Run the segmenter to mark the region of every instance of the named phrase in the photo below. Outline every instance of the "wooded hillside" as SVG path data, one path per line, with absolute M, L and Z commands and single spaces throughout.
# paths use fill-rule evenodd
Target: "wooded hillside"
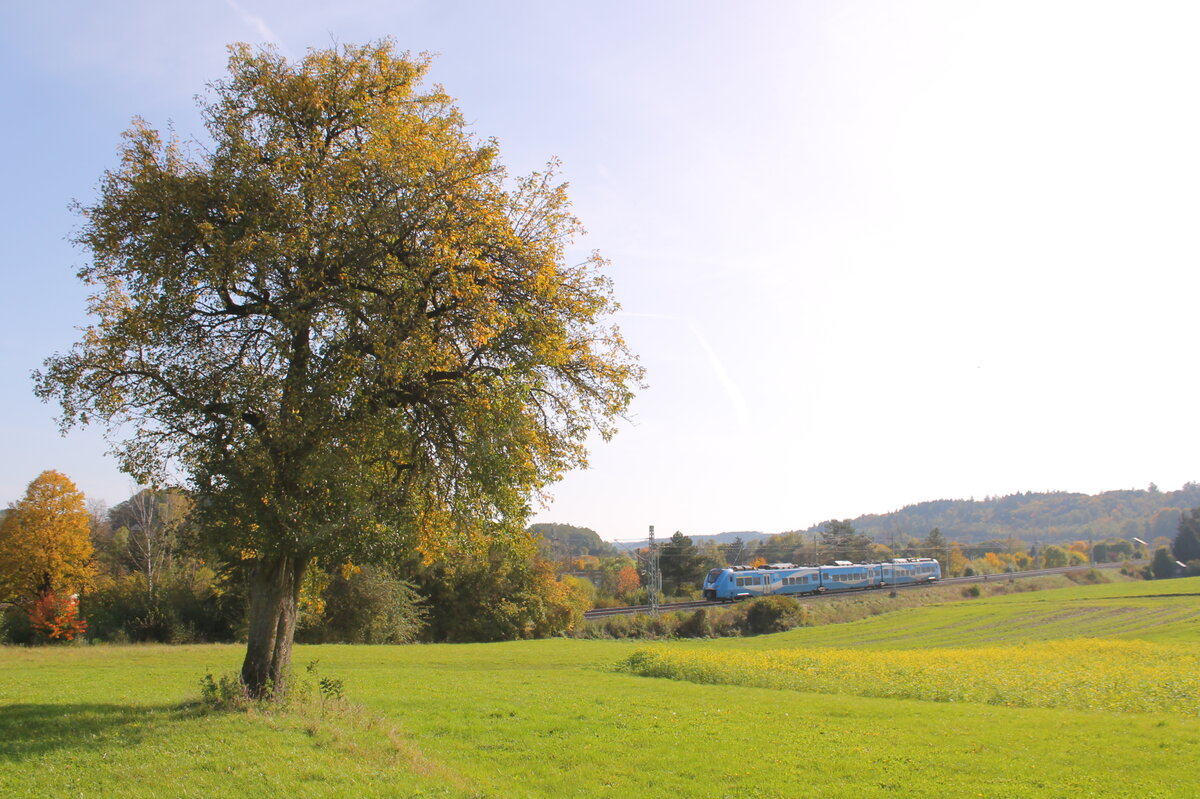
M 1039 540 L 1045 543 L 1067 542 L 1076 540 L 1141 537 L 1148 541 L 1159 536 L 1173 537 L 1177 533 L 1182 511 L 1200 506 L 1200 483 L 1187 483 L 1180 490 L 1164 492 L 1152 484 L 1148 489 L 1108 491 L 1095 495 L 1065 492 L 1023 493 L 977 500 L 933 500 L 907 506 L 890 513 L 864 515 L 847 521 L 858 531 L 883 544 L 892 538 L 921 537 L 938 527 L 947 540 L 967 543 L 1016 537 L 1028 541 Z M 816 532 L 821 525 L 812 525 L 807 532 Z

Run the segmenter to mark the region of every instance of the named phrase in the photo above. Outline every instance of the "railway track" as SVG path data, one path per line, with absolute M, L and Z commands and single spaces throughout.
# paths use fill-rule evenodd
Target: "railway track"
M 998 582 L 1042 576 L 1100 569 L 1122 568 L 1126 563 L 1107 563 L 1088 566 L 1075 566 L 1051 568 L 1008 573 L 962 577 L 943 578 L 934 583 L 913 583 L 888 587 L 894 590 L 905 590 L 939 584 L 960 584 Z M 639 605 L 592 609 L 584 613 L 585 619 L 596 619 L 620 615 L 630 615 L 650 612 L 650 605 Z M 721 601 L 698 600 L 672 603 L 660 603 L 658 607 L 659 612 L 670 612 L 729 605 L 731 602 Z M 859 593 L 863 590 L 880 590 L 878 589 L 862 589 L 804 596 L 790 595 L 799 601 L 825 601 Z M 1147 561 L 1129 561 L 1129 565 L 1144 565 Z

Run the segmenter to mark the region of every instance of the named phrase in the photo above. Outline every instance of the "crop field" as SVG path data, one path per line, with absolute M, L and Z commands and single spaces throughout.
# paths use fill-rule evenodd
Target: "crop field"
M 302 646 L 296 649 L 297 675 L 311 684 L 319 675 L 342 681 L 344 701 L 310 690 L 308 698 L 281 709 L 216 710 L 199 702 L 201 678 L 235 670 L 243 651 L 237 646 L 92 646 L 0 649 L 0 796 L 208 797 L 216 795 L 262 797 L 891 797 L 909 794 L 937 797 L 1193 797 L 1200 794 L 1197 659 L 1200 655 L 1200 578 L 1178 580 L 1079 587 L 903 610 L 858 621 L 753 638 L 670 642 L 547 640 L 484 645 Z
M 942 702 L 975 702 L 1016 707 L 1052 707 L 1127 712 L 1149 712 L 1170 707 L 1188 715 L 1200 715 L 1200 647 L 1132 641 L 1078 639 L 1016 646 L 925 650 L 877 651 L 848 648 L 801 648 L 737 653 L 687 650 L 664 647 L 636 651 L 620 667 L 628 673 L 690 681 L 787 689 L 832 694 L 914 699 Z

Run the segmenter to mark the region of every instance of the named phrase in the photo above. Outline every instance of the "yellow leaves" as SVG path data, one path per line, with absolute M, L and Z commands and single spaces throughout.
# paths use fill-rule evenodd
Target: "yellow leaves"
M 55 471 L 45 471 L 30 483 L 24 497 L 11 508 L 0 525 L 0 600 L 26 604 L 35 600 L 39 592 L 49 590 L 65 596 L 88 588 L 94 575 L 89 520 L 84 504 L 84 497 L 69 478 Z
M 498 161 L 497 147 L 466 130 L 462 116 L 441 88 L 420 89 L 430 59 L 396 53 L 390 41 L 317 50 L 292 63 L 272 49 L 231 48 L 228 78 L 215 84 L 206 109 L 213 146 L 202 151 L 178 151 L 142 123 L 129 136 L 121 169 L 109 175 L 80 240 L 92 250 L 95 278 L 106 281 L 91 309 L 100 322 L 86 332 L 79 353 L 55 359 L 39 393 L 60 397 L 73 418 L 150 422 L 126 449 L 126 467 L 150 469 L 169 458 L 211 479 L 204 527 L 271 555 L 275 546 L 316 549 L 350 529 L 367 539 L 415 539 L 429 559 L 450 546 L 472 547 L 523 514 L 530 496 L 568 467 L 581 464 L 588 432 L 623 411 L 641 371 L 616 336 L 593 330 L 612 302 L 596 256 L 574 266 L 564 262 L 564 245 L 578 229 L 554 166 L 512 187 Z M 387 529 L 372 529 L 369 518 L 386 518 Z

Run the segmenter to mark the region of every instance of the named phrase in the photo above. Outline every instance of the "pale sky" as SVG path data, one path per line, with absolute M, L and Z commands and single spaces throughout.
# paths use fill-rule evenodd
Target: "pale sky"
M 788 530 L 927 500 L 1048 490 L 1092 492 L 1157 484 L 1166 491 L 1200 478 L 1195 402 L 1200 199 L 1200 7 L 1193 3 L 998 2 L 439 2 L 69 1 L 0 11 L 5 117 L 0 259 L 6 303 L 0 323 L 0 504 L 15 500 L 42 469 L 65 471 L 90 496 L 115 504 L 132 493 L 96 429 L 57 434 L 56 408 L 34 399 L 28 373 L 77 339 L 85 292 L 73 275 L 86 256 L 65 241 L 78 222 L 67 208 L 73 198 L 89 203 L 134 114 L 186 136 L 203 134 L 193 97 L 224 72 L 226 43 L 272 41 L 286 54 L 391 35 L 401 49 L 437 52 L 431 76 L 454 95 L 479 136 L 496 136 L 512 173 L 527 172 L 559 157 L 587 235 L 577 246 L 608 256 L 622 313 L 618 320 L 649 379 L 616 439 L 594 445 L 590 469 L 569 475 L 532 519 L 590 526 L 607 539 L 638 539 L 652 523 L 660 534 Z

